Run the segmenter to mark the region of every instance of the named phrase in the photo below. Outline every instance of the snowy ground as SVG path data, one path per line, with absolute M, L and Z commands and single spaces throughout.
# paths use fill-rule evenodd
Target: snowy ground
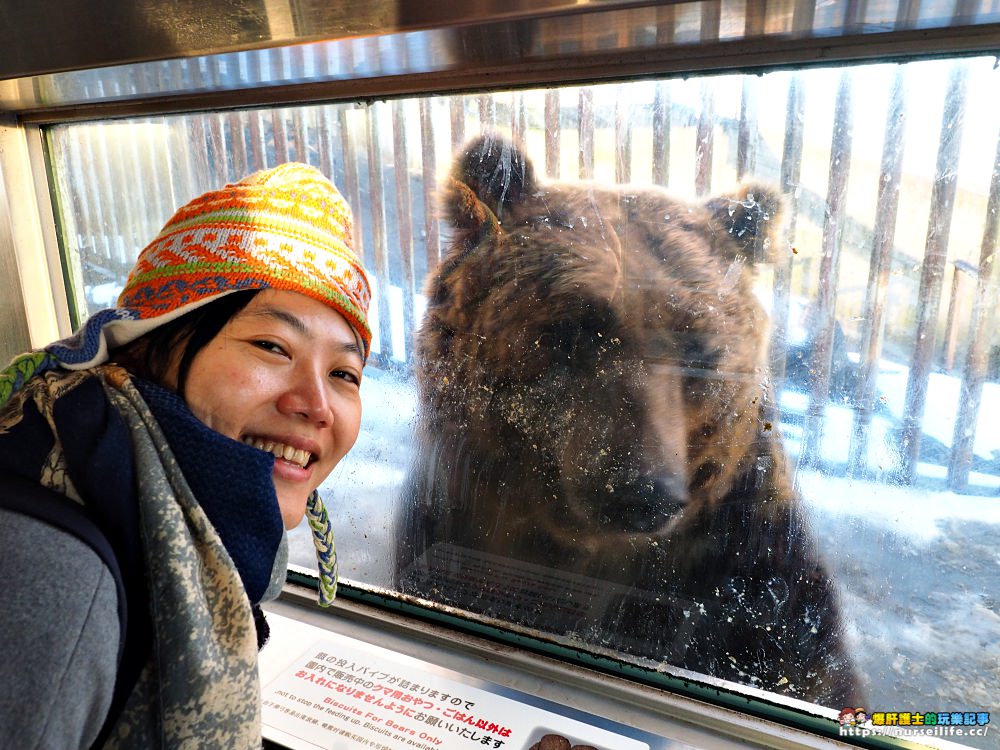
M 869 681 L 869 711 L 989 711 L 996 717 L 1000 682 L 1000 535 L 1000 475 L 974 475 L 974 494 L 957 494 L 941 489 L 942 467 L 929 463 L 919 466 L 923 490 L 863 481 L 802 470 L 795 475 L 820 547 L 838 584 L 857 662 Z M 376 586 L 389 585 L 392 514 L 399 488 L 406 472 L 415 415 L 413 386 L 381 371 L 366 372 L 364 427 L 357 446 L 322 489 L 335 518 L 342 576 Z M 872 458 L 877 461 L 897 461 L 891 431 L 905 392 L 905 369 L 886 363 L 879 387 L 887 397 L 887 412 L 872 426 Z M 927 436 L 945 446 L 951 443 L 951 423 L 957 402 L 957 380 L 935 375 L 928 401 Z M 980 458 L 994 459 L 1000 450 L 1000 385 L 987 383 L 975 451 Z M 851 412 L 832 404 L 827 419 L 823 453 L 834 467 L 846 457 Z M 311 566 L 311 544 L 304 530 L 293 531 L 293 563 Z M 800 434 L 793 424 L 783 426 L 790 454 L 795 455 Z M 1000 748 L 1000 730 L 977 742 L 977 748 Z M 781 400 L 784 407 L 796 410 L 802 396 L 786 391 Z

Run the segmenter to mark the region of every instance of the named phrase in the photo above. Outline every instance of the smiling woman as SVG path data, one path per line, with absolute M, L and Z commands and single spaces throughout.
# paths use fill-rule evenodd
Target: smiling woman
M 295 528 L 305 515 L 307 500 L 353 445 L 359 433 L 361 415 L 360 384 L 364 364 L 362 343 L 342 315 L 323 303 L 294 292 L 266 290 L 256 295 L 193 361 L 183 392 L 191 411 L 213 430 L 274 455 L 274 484 L 285 528 Z
M 288 562 L 286 530 L 309 515 L 322 574 L 321 603 L 329 603 L 336 586 L 336 562 L 328 517 L 316 490 L 357 440 L 361 416 L 360 384 L 371 341 L 368 279 L 353 250 L 351 213 L 334 185 L 312 166 L 286 163 L 204 195 L 178 210 L 155 239 L 141 252 L 116 306 L 93 315 L 74 337 L 21 356 L 0 374 L 0 542 L 6 550 L 0 568 L 4 580 L 18 582 L 0 592 L 0 623 L 7 654 L 0 664 L 0 684 L 15 686 L 16 705 L 51 706 L 58 719 L 18 710 L 0 695 L 0 746 L 90 747 L 173 747 L 194 735 L 205 747 L 260 748 L 260 708 L 256 653 L 269 634 L 259 604 L 278 595 Z M 31 584 L 37 570 L 63 571 L 44 585 Z

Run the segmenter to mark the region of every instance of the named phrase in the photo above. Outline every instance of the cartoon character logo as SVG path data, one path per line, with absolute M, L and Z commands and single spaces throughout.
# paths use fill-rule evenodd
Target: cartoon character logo
M 864 707 L 857 707 L 855 710 L 855 721 L 857 725 L 862 725 L 868 721 L 868 716 L 866 711 Z
M 856 720 L 855 709 L 848 707 L 842 709 L 839 714 L 839 721 L 842 726 L 855 726 Z

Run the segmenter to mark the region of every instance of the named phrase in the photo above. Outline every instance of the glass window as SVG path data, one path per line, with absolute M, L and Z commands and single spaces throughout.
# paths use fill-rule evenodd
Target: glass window
M 374 279 L 374 355 L 363 380 L 364 418 L 359 444 L 322 488 L 336 524 L 341 577 L 362 589 L 406 595 L 443 611 L 461 611 L 503 628 L 672 674 L 681 669 L 837 709 L 864 705 L 870 712 L 989 711 L 1000 675 L 1000 567 L 995 542 L 1000 522 L 1000 434 L 989 425 L 1000 406 L 1000 337 L 995 326 L 997 217 L 1000 200 L 998 73 L 990 57 L 394 100 L 154 117 L 51 126 L 48 131 L 62 239 L 79 318 L 113 303 L 132 261 L 177 206 L 210 187 L 288 159 L 311 162 L 333 177 L 355 209 L 359 248 Z M 294 566 L 313 566 L 309 533 L 292 531 Z M 986 748 L 989 740 L 967 735 L 960 741 Z

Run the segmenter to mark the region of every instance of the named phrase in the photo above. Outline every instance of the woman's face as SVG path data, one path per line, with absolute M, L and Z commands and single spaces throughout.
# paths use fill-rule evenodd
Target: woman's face
M 211 429 L 275 455 L 274 484 L 285 528 L 293 528 L 302 520 L 309 495 L 318 487 L 353 445 L 359 432 L 361 414 L 360 387 L 364 355 L 360 339 L 341 315 L 323 303 L 295 292 L 263 290 L 252 298 L 193 359 L 184 388 L 184 397 L 191 411 Z

